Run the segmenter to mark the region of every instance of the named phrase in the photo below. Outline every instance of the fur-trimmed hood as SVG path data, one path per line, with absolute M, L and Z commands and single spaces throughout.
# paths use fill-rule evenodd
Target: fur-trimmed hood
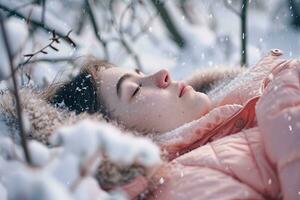
M 239 67 L 227 67 L 224 66 L 220 67 L 216 67 L 201 69 L 199 69 L 195 71 L 189 76 L 185 79 L 185 82 L 193 87 L 196 91 L 205 93 L 209 93 L 221 85 L 225 85 L 244 71 L 244 69 Z
M 44 143 L 44 144 L 48 144 L 48 140 L 55 129 L 65 125 L 71 125 L 83 119 L 91 118 L 90 119 L 103 121 L 105 120 L 100 113 L 89 114 L 85 112 L 78 114 L 52 105 L 44 98 L 44 94 L 32 88 L 22 88 L 20 92 L 22 107 L 26 126 L 31 131 L 27 133 L 29 138 L 35 139 Z M 204 92 L 208 92 L 213 88 L 225 82 L 228 82 L 242 72 L 242 68 L 233 68 L 223 67 L 221 68 L 215 68 L 199 70 L 186 79 L 186 82 L 192 86 L 197 91 Z M 15 108 L 15 101 L 8 89 L 0 94 L 0 119 L 9 131 L 9 134 L 13 135 L 18 141 L 19 137 L 16 133 L 18 129 L 17 116 Z M 124 129 L 124 127 L 120 127 L 118 128 Z
M 54 130 L 62 126 L 69 125 L 73 124 L 83 119 L 89 118 L 96 120 L 103 120 L 100 114 L 98 115 L 91 115 L 84 113 L 77 115 L 73 112 L 71 112 L 55 107 L 48 103 L 42 98 L 40 93 L 31 88 L 23 88 L 20 92 L 21 101 L 26 128 L 29 132 L 27 133 L 29 138 L 35 139 L 45 144 L 48 144 L 49 137 L 50 137 Z M 18 133 L 16 133 L 18 129 L 17 116 L 15 108 L 15 101 L 12 95 L 9 91 L 4 91 L 0 96 L 0 114 L 1 120 L 7 127 L 11 136 L 13 136 L 18 140 Z

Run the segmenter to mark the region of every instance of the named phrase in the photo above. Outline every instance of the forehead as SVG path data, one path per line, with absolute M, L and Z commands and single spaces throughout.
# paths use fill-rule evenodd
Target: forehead
M 120 78 L 125 74 L 133 74 L 133 70 L 127 69 L 116 67 L 111 67 L 113 68 L 109 68 L 103 71 L 100 76 L 101 84 L 101 85 L 106 86 L 116 86 L 117 83 Z
M 109 102 L 113 104 L 118 104 L 120 100 L 117 94 L 117 84 L 120 78 L 126 74 L 131 74 L 135 75 L 134 70 L 130 69 L 126 69 L 117 67 L 112 67 L 114 68 L 109 68 L 101 72 L 100 76 L 99 77 L 98 83 L 100 83 L 100 85 L 98 87 L 99 91 L 98 91 L 100 95 L 104 101 Z

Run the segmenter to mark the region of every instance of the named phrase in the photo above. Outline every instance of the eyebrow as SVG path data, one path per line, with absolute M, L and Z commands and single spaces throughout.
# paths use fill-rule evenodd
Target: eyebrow
M 122 92 L 121 87 L 122 83 L 127 79 L 132 77 L 132 75 L 127 73 L 122 76 L 121 77 L 118 81 L 116 85 L 116 89 L 117 95 L 120 99 L 121 96 L 121 90 Z

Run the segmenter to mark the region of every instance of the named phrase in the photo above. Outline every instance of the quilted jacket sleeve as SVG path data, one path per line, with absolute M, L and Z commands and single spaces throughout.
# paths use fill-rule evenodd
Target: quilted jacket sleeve
M 272 50 L 265 56 L 254 66 L 250 67 L 246 70 L 238 77 L 225 86 L 226 87 L 221 88 L 221 92 L 218 92 L 214 95 L 213 100 L 217 106 L 229 104 L 238 104 L 243 105 L 250 99 L 261 94 L 260 88 L 261 82 L 270 72 L 273 68 L 285 62 L 285 60 L 278 58 L 283 54 L 282 50 L 277 49 Z
M 256 110 L 259 128 L 261 128 L 263 140 L 268 158 L 276 168 L 279 175 L 282 191 L 284 199 L 298 199 L 300 194 L 300 136 L 300 60 L 290 60 L 275 68 L 273 70 L 269 77 L 265 81 L 265 90 L 261 98 L 257 104 Z

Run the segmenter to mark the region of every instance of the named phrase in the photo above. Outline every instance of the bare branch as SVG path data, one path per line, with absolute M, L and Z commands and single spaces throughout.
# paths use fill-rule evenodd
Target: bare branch
M 22 70 L 22 66 L 23 66 L 29 63 L 38 62 L 36 61 L 31 61 L 32 58 L 39 54 L 48 54 L 48 49 L 51 49 L 55 51 L 60 51 L 54 45 L 55 43 L 59 44 L 60 43 L 60 39 L 64 39 L 70 43 L 74 46 L 76 47 L 76 45 L 72 39 L 69 36 L 71 32 L 70 30 L 67 34 L 68 35 L 66 35 L 62 37 L 57 36 L 55 30 L 52 31 L 52 36 L 50 39 L 50 43 L 49 43 L 45 46 L 38 50 L 32 53 L 25 54 L 24 57 L 28 59 L 22 63 L 18 64 L 16 68 L 13 69 L 12 74 L 11 74 L 3 80 L 7 79 L 15 74 L 21 67 Z
M 72 44 L 74 45 L 72 46 L 76 46 L 76 45 L 73 40 L 69 37 L 69 34 L 72 32 L 70 31 L 69 30 L 68 34 L 62 37 L 57 36 L 55 30 L 53 30 L 52 33 L 52 37 L 50 39 L 50 43 L 45 46 L 39 50 L 38 50 L 35 52 L 28 54 L 23 55 L 28 59 L 23 63 L 26 64 L 35 56 L 41 53 L 43 54 L 47 54 L 48 52 L 46 51 L 50 48 L 56 51 L 60 51 L 54 46 L 55 43 L 59 44 L 61 38 L 65 38 L 65 40 Z
M 11 9 L 7 7 L 4 5 L 0 4 L 0 9 L 4 10 L 5 11 L 9 12 L 9 15 L 13 15 L 19 18 L 26 20 L 31 24 L 40 28 L 48 32 L 52 32 L 53 30 L 53 29 L 47 26 L 47 25 L 33 19 L 31 19 L 25 16 L 16 10 Z M 63 36 L 66 36 L 62 33 L 56 31 L 56 34 L 60 37 L 67 41 L 68 42 L 70 41 L 66 40 L 68 39 Z
M 23 118 L 22 113 L 21 101 L 19 96 L 19 92 L 16 78 L 14 72 L 13 74 L 14 68 L 13 60 L 12 56 L 12 52 L 10 46 L 8 36 L 5 27 L 3 19 L 2 13 L 0 13 L 0 23 L 2 32 L 2 36 L 4 41 L 5 46 L 9 61 L 11 71 L 12 75 L 13 87 L 14 87 L 13 92 L 16 102 L 16 109 L 19 123 L 20 129 L 20 134 L 21 142 L 24 152 L 27 163 L 30 165 L 32 164 L 31 158 L 29 153 L 27 144 L 26 139 L 26 132 L 24 126 Z
M 20 66 L 24 66 L 28 64 L 32 64 L 42 62 L 56 63 L 63 62 L 68 62 L 73 63 L 76 58 L 70 57 L 63 57 L 59 58 L 43 58 L 32 60 L 26 62 L 26 61 L 19 64 L 18 64 L 17 68 L 22 67 Z

